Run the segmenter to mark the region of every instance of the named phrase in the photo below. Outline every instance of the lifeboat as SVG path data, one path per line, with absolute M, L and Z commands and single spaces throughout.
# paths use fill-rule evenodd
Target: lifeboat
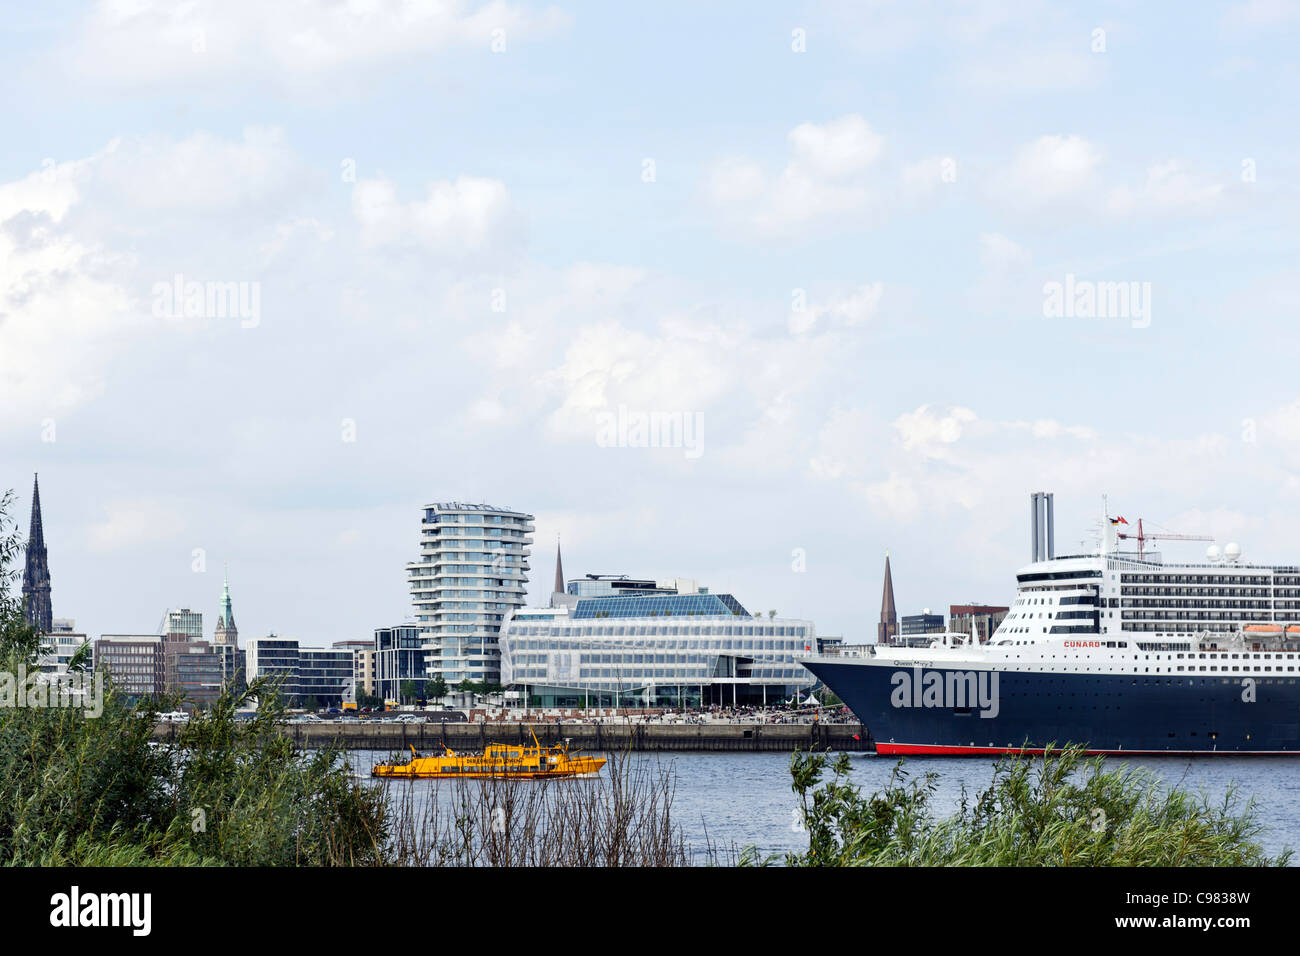
M 464 779 L 489 778 L 565 778 L 597 774 L 606 762 L 606 758 L 570 754 L 567 746 L 542 747 L 534 734 L 532 747 L 502 744 L 489 744 L 481 754 L 461 754 L 445 748 L 445 753 L 435 756 L 422 756 L 411 746 L 412 758 L 405 764 L 390 763 L 374 765 L 371 775 L 375 777 Z
M 1254 624 L 1243 627 L 1243 633 L 1249 636 L 1261 637 L 1280 636 L 1283 634 L 1283 626 L 1276 624 Z

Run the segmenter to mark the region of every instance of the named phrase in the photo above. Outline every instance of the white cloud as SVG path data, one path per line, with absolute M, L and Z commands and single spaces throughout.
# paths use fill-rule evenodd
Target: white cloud
M 1102 152 L 1095 145 L 1078 135 L 1045 135 L 1021 148 L 1013 158 L 1008 173 L 997 185 L 1001 198 L 1017 207 L 1034 208 L 1059 204 L 1076 200 L 1095 191 L 1098 184 L 1098 170 L 1102 160 Z
M 1044 488 L 1057 492 L 1058 501 L 1087 501 L 1108 490 L 1132 488 L 1134 475 L 1180 474 L 1185 483 L 1180 489 L 1186 501 L 1212 501 L 1225 487 L 1264 498 L 1300 491 L 1286 463 L 1300 447 L 1264 457 L 1252 454 L 1254 448 L 1213 432 L 1176 436 L 1135 433 L 1109 434 L 1097 427 L 1045 418 L 1027 421 L 980 418 L 973 410 L 958 406 L 940 407 L 925 405 L 895 418 L 891 436 L 879 434 L 872 417 L 862 409 L 837 409 L 822 429 L 808 471 L 810 478 L 842 486 L 872 510 L 904 523 L 947 521 L 966 541 L 987 543 L 1005 537 L 1007 516 L 1020 514 L 1026 494 Z M 1212 508 L 1192 509 L 1161 517 L 1162 524 L 1179 531 L 1227 536 L 1246 530 L 1265 535 L 1268 518 L 1247 522 L 1238 512 Z M 1261 417 L 1260 442 L 1285 433 L 1289 442 L 1300 442 L 1300 402 Z M 1156 510 L 1148 482 L 1139 485 L 1144 500 Z M 1132 518 L 1131 504 L 1111 503 Z M 1077 532 L 1072 528 L 1059 532 L 1058 541 Z
M 281 201 L 304 174 L 303 165 L 280 128 L 246 127 L 238 140 L 225 139 L 201 130 L 181 140 L 159 135 L 116 138 L 90 162 L 79 167 L 85 177 L 93 177 L 95 189 L 104 190 L 105 198 L 128 205 L 138 216 L 153 215 L 161 211 L 179 211 L 186 215 L 219 210 L 229 213 L 243 209 L 261 209 L 274 197 Z
M 112 552 L 129 549 L 142 544 L 152 544 L 172 540 L 186 528 L 188 523 L 179 505 L 152 499 L 115 500 L 105 507 L 106 515 L 101 521 L 89 528 L 88 543 L 91 550 L 97 552 Z
M 1032 256 L 1028 250 L 1013 240 L 999 233 L 981 233 L 978 238 L 979 252 L 979 261 L 989 270 L 1000 273 L 1020 270 L 1031 264 Z
M 352 209 L 359 226 L 362 242 L 369 246 L 416 245 L 446 255 L 480 252 L 502 243 L 507 237 L 511 208 L 509 194 L 504 183 L 496 179 L 462 176 L 453 181 L 441 180 L 427 183 L 425 198 L 402 202 L 392 179 L 382 178 L 358 181 L 353 190 Z
M 80 71 L 98 81 L 132 88 L 166 81 L 271 79 L 291 85 L 310 82 L 347 70 L 391 68 L 394 63 L 459 48 L 489 51 L 494 40 L 504 38 L 506 49 L 564 28 L 570 19 L 554 7 L 535 13 L 520 5 L 503 2 L 471 3 L 460 0 L 303 0 L 290 4 L 264 3 L 257 0 L 193 0 L 180 4 L 157 0 L 101 0 L 88 15 L 76 40 L 63 52 L 67 69 Z
M 806 122 L 794 128 L 788 135 L 792 164 L 813 176 L 828 179 L 837 179 L 853 175 L 871 166 L 883 152 L 884 139 L 872 129 L 861 116 L 854 114 L 845 116 L 820 125 Z
M 1104 58 L 1088 51 L 1084 44 L 1087 34 L 1083 34 L 1075 48 L 1013 52 L 972 62 L 959 70 L 960 80 L 965 84 L 988 93 L 1021 95 L 1032 92 L 1037 93 L 1093 86 L 1100 80 Z
M 69 167 L 53 173 L 60 178 L 52 182 L 41 173 L 0 187 L 0 407 L 5 408 L 4 423 L 37 434 L 40 423 L 77 405 L 99 390 L 104 359 L 133 324 L 128 312 L 132 297 L 116 282 L 117 258 L 94 242 L 84 240 L 60 225 L 78 200 L 78 191 L 66 176 Z
M 820 323 L 823 328 L 828 324 L 851 326 L 861 324 L 877 316 L 884 293 L 883 282 L 875 281 L 858 287 L 847 294 L 823 303 L 808 302 L 801 311 L 791 311 L 788 322 L 789 330 L 796 335 L 805 334 L 817 328 Z
M 1232 6 L 1225 14 L 1224 19 L 1229 25 L 1248 27 L 1267 27 L 1286 23 L 1300 18 L 1300 3 L 1295 0 L 1247 0 Z
M 946 186 L 950 186 L 956 181 L 957 167 L 955 157 L 935 156 L 926 158 L 904 166 L 902 173 L 902 190 L 905 197 L 912 200 L 930 199 Z
M 708 200 L 734 224 L 767 237 L 802 231 L 815 221 L 864 217 L 880 189 L 867 176 L 881 156 L 885 141 L 859 115 L 851 114 L 822 124 L 802 123 L 788 133 L 789 160 L 779 173 L 770 177 L 758 162 L 746 157 L 731 158 L 715 163 L 707 178 L 706 193 Z
M 905 451 L 915 451 L 926 458 L 942 458 L 948 453 L 945 447 L 959 440 L 966 425 L 976 420 L 975 412 L 963 407 L 953 408 L 945 414 L 937 414 L 927 405 L 900 416 L 894 424 Z
M 559 365 L 543 375 L 561 399 L 549 419 L 548 425 L 558 436 L 593 440 L 597 414 L 624 406 L 640 412 L 697 412 L 707 407 L 730 388 L 736 371 L 737 351 L 748 333 L 741 327 L 727 327 L 668 318 L 653 335 L 610 322 L 584 327 L 575 332 Z
M 1218 208 L 1225 196 L 1225 184 L 1210 181 L 1188 169 L 1184 161 L 1169 160 L 1148 166 L 1144 184 L 1138 189 L 1121 186 L 1112 191 L 1109 202 L 1110 211 L 1121 216 L 1179 212 L 1212 212 Z
M 1041 280 L 1029 273 L 1034 258 L 1029 250 L 1014 240 L 1000 233 L 981 233 L 978 237 L 978 259 L 981 269 L 966 298 L 973 309 L 981 313 L 1014 315 L 1037 314 L 1041 309 Z

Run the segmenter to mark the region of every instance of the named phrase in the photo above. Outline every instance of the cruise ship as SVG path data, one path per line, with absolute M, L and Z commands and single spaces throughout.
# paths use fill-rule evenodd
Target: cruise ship
M 1095 754 L 1300 754 L 1300 567 L 1249 565 L 1235 544 L 1209 548 L 1199 563 L 1167 563 L 1143 546 L 1153 536 L 1132 535 L 1125 519 L 1104 515 L 1095 553 L 1055 556 L 1049 515 L 1045 528 L 1035 510 L 1034 561 L 1018 570 L 1015 603 L 985 643 L 975 635 L 944 633 L 925 646 L 861 645 L 800 660 L 854 711 L 883 755 L 992 755 L 1076 744 Z M 1120 549 L 1138 536 L 1138 550 Z

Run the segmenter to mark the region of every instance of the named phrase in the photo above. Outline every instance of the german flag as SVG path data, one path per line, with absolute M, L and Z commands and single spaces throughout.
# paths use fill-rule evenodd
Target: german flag
M 1126 519 L 1121 516 L 1119 517 L 1109 518 L 1111 524 L 1114 525 L 1123 524 L 1127 525 L 1128 523 Z

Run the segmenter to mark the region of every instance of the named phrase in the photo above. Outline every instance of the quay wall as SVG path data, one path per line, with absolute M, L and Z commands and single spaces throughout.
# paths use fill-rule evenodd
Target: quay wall
M 664 752 L 709 751 L 725 752 L 870 751 L 874 749 L 865 730 L 857 723 L 748 724 L 744 723 L 677 724 L 617 722 L 552 722 L 548 723 L 500 722 L 400 724 L 362 721 L 354 723 L 288 724 L 282 730 L 302 749 L 313 749 L 334 742 L 349 750 L 405 751 L 410 746 L 423 753 L 446 746 L 458 751 L 483 749 L 488 743 L 532 744 L 531 729 L 543 745 L 562 743 L 568 738 L 571 749 L 584 750 Z M 154 735 L 165 740 L 175 732 L 175 726 L 160 724 Z

